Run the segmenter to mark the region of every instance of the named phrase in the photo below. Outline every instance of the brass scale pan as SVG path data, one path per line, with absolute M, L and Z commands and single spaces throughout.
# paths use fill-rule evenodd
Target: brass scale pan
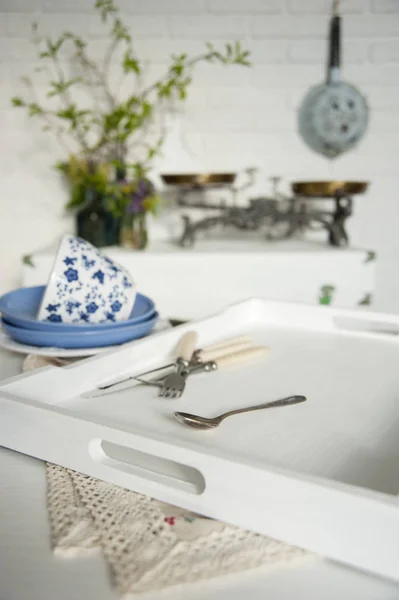
M 346 196 L 361 194 L 365 193 L 369 185 L 369 182 L 361 181 L 297 181 L 292 183 L 291 187 L 294 194 L 304 197 L 315 197 L 324 198 L 334 197 L 338 194 Z M 236 173 L 228 172 L 222 173 L 207 173 L 165 174 L 160 176 L 166 185 L 177 186 L 194 186 L 203 187 L 215 185 L 228 185 L 233 183 L 236 177 Z
M 369 183 L 364 181 L 299 181 L 292 183 L 292 190 L 295 195 L 312 198 L 310 197 L 328 198 L 336 197 L 337 195 L 348 196 L 365 193 L 368 187 Z

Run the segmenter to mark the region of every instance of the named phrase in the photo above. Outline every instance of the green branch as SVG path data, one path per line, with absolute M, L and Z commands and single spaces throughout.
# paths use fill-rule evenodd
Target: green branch
M 171 57 L 171 62 L 164 75 L 140 91 L 140 83 L 143 72 L 143 63 L 134 51 L 132 36 L 120 18 L 118 8 L 114 0 L 96 0 L 95 6 L 109 34 L 109 42 L 102 60 L 98 62 L 90 58 L 86 41 L 70 32 L 65 32 L 57 38 L 41 37 L 35 24 L 33 42 L 37 49 L 40 66 L 36 69 L 47 73 L 49 80 L 47 98 L 51 104 L 39 102 L 32 83 L 29 79 L 24 80 L 33 97 L 29 99 L 17 96 L 12 99 L 13 106 L 26 110 L 29 116 L 41 119 L 44 124 L 43 129 L 55 133 L 58 139 L 72 138 L 78 146 L 78 157 L 86 163 L 108 163 L 125 168 L 131 159 L 130 167 L 136 177 L 145 174 L 162 145 L 162 137 L 153 143 L 148 143 L 145 137 L 157 111 L 163 110 L 165 99 L 172 101 L 183 101 L 186 97 L 197 65 L 201 63 L 249 66 L 249 52 L 241 48 L 240 42 L 228 43 L 220 50 L 208 43 L 203 54 L 191 57 L 184 53 Z M 119 92 L 111 87 L 109 79 L 115 53 L 120 47 L 123 51 L 118 67 L 122 76 L 131 78 L 133 92 L 126 99 L 120 99 Z M 68 52 L 79 67 L 79 76 L 67 76 L 60 58 L 62 52 Z M 87 90 L 94 100 L 90 109 L 76 101 L 75 91 L 79 88 Z M 87 179 L 88 175 L 84 170 L 80 172 L 79 186 L 86 184 L 105 187 L 104 177 Z

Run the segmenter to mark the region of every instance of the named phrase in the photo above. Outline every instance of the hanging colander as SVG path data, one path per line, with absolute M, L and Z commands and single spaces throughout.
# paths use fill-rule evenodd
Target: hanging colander
M 333 4 L 333 14 L 330 24 L 329 49 L 329 56 L 327 74 L 327 82 L 311 88 L 305 97 L 299 110 L 299 131 L 306 144 L 315 151 L 328 157 L 333 158 L 355 147 L 366 132 L 368 121 L 368 107 L 364 97 L 353 85 L 340 81 L 340 31 L 341 19 L 338 13 L 339 0 L 335 0 Z

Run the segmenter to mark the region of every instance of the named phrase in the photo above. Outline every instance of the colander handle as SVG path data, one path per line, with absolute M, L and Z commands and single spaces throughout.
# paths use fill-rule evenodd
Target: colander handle
M 333 15 L 330 22 L 329 43 L 329 54 L 327 76 L 327 83 L 338 83 L 340 78 L 340 64 L 341 54 L 340 35 L 341 19 L 338 13 L 338 3 L 334 1 Z

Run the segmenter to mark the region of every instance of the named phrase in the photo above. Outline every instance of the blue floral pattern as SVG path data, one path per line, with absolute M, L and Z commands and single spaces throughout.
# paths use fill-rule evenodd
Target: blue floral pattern
M 67 278 L 68 282 L 77 281 L 78 281 L 78 272 L 77 270 L 70 267 L 69 269 L 64 272 L 65 277 Z
M 55 322 L 62 322 L 62 316 L 57 314 L 51 313 L 47 319 L 48 321 Z
M 63 261 L 64 262 L 66 266 L 73 265 L 77 260 L 77 258 L 72 258 L 67 256 Z
M 92 277 L 94 279 L 98 279 L 98 280 L 102 285 L 104 282 L 104 272 L 100 270 L 99 270 L 95 272 Z
M 56 310 L 62 305 L 60 304 L 48 304 L 46 308 L 47 311 L 51 313 L 58 311 Z
M 122 318 L 128 318 L 129 314 L 126 314 L 126 307 L 131 308 L 132 291 L 133 285 L 126 270 L 114 264 L 112 260 L 104 256 L 95 248 L 80 238 L 68 236 L 68 248 L 62 261 L 66 268 L 62 271 L 62 275 L 56 284 L 56 298 L 46 305 L 44 318 L 49 321 L 74 323 L 85 322 L 112 322 Z
M 75 309 L 79 308 L 81 305 L 81 303 L 77 301 L 67 301 L 65 305 L 66 307 L 66 312 L 70 315 L 72 315 Z
M 112 311 L 115 313 L 115 312 L 119 312 L 122 307 L 122 305 L 119 301 L 115 301 L 111 306 Z
M 95 265 L 95 260 L 90 260 L 87 256 L 86 254 L 82 254 L 82 262 L 85 269 L 86 270 L 88 270 Z
M 127 289 L 132 287 L 132 284 L 126 276 L 124 276 L 122 282 L 124 288 Z
M 94 302 L 92 302 L 86 306 L 86 309 L 87 313 L 95 313 L 98 309 L 99 308 L 97 304 Z

